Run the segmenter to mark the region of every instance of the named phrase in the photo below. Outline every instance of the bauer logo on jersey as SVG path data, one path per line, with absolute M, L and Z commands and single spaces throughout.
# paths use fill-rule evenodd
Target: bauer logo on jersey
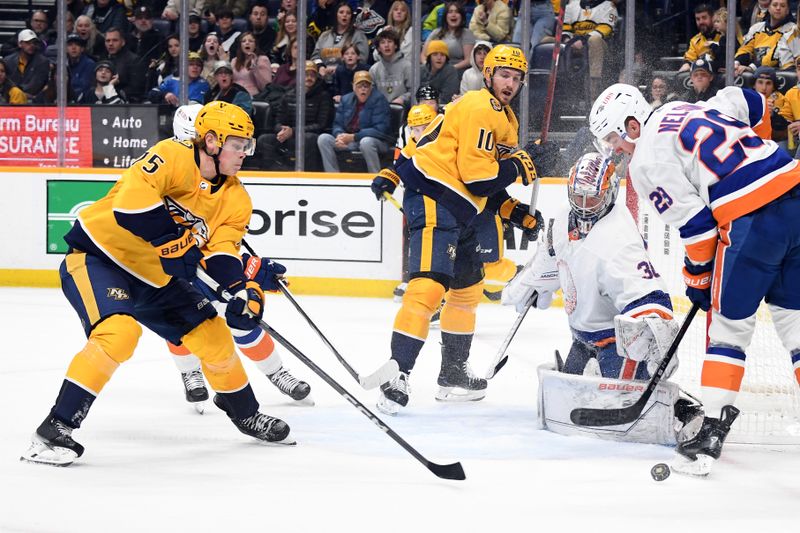
M 176 222 L 190 230 L 194 235 L 198 237 L 198 242 L 204 243 L 209 241 L 209 236 L 208 225 L 204 219 L 195 215 L 168 196 L 164 196 L 164 202 L 170 214 Z
M 129 294 L 122 288 L 111 287 L 107 289 L 107 297 L 118 301 L 122 300 L 126 300 L 130 299 Z
M 492 98 L 490 98 L 490 103 L 493 109 L 498 112 L 502 111 L 502 106 L 496 99 Z

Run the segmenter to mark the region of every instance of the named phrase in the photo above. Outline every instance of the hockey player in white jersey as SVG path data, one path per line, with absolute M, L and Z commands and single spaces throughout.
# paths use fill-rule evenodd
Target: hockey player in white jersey
M 751 90 L 728 86 L 710 100 L 693 104 L 673 102 L 653 111 L 637 88 L 617 83 L 604 91 L 594 103 L 590 116 L 590 129 L 602 147 L 630 156 L 629 175 L 641 200 L 652 204 L 662 221 L 679 229 L 686 251 L 684 274 L 689 299 L 699 307 L 712 312 L 708 347 L 700 379 L 706 417 L 696 436 L 679 444 L 677 451 L 686 459 L 676 467 L 698 475 L 708 474 L 739 411 L 733 406 L 744 375 L 746 352 L 755 327 L 755 314 L 762 298 L 770 307 L 777 333 L 791 355 L 796 378 L 800 378 L 800 219 L 800 167 L 775 144 L 758 136 L 759 129 L 769 124 L 769 111 L 761 95 Z
M 502 304 L 524 306 L 536 292 L 536 306 L 541 309 L 549 307 L 554 292 L 561 288 L 573 340 L 567 359 L 556 372 L 540 370 L 539 415 L 543 425 L 556 432 L 571 434 L 581 432 L 621 440 L 675 444 L 673 405 L 678 401 L 678 387 L 664 381 L 655 394 L 659 401 L 635 423 L 603 430 L 575 427 L 568 416 L 575 407 L 610 407 L 625 400 L 626 394 L 642 394 L 643 384 L 630 382 L 648 379 L 665 354 L 677 331 L 665 285 L 653 267 L 635 222 L 624 203 L 615 203 L 619 184 L 613 164 L 599 153 L 587 153 L 570 170 L 567 187 L 569 207 L 558 211 L 535 255 L 522 271 L 503 291 Z M 667 372 L 675 371 L 673 363 Z
M 310 386 L 305 382 L 294 377 L 285 367 L 271 337 L 263 330 L 257 328 L 251 331 L 232 330 L 235 344 L 244 355 L 251 359 L 260 371 L 284 394 L 299 402 L 314 405 L 310 397 Z M 209 395 L 202 373 L 200 359 L 184 347 L 167 342 L 175 364 L 181 374 L 186 400 L 191 403 L 198 413 L 203 414 Z M 177 109 L 173 118 L 173 127 L 174 137 L 179 141 L 191 140 L 196 138 L 195 119 L 202 106 L 201 104 L 186 104 Z M 202 282 L 195 280 L 194 284 L 207 294 L 214 305 L 220 309 L 224 306 Z M 245 255 L 243 261 L 246 267 L 252 258 L 254 264 L 258 259 Z M 269 261 L 274 266 L 286 272 L 282 265 Z M 266 259 L 263 266 L 268 267 Z

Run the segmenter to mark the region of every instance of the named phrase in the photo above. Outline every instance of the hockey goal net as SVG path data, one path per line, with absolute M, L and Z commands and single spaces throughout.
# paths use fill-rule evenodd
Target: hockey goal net
M 757 325 L 751 344 L 746 350 L 746 364 L 743 382 L 736 403 L 741 412 L 728 437 L 728 442 L 751 444 L 800 444 L 800 389 L 795 378 L 790 356 L 778 338 L 767 306 L 763 302 L 757 313 Z M 628 205 L 637 220 L 656 271 L 664 278 L 672 298 L 676 319 L 682 322 L 690 307 L 690 302 L 685 296 L 682 272 L 684 249 L 677 229 L 663 224 L 649 205 L 638 203 L 635 193 L 629 188 L 626 192 Z M 678 350 L 680 367 L 672 379 L 690 394 L 700 397 L 700 375 L 706 347 L 707 317 L 702 311 L 697 314 Z

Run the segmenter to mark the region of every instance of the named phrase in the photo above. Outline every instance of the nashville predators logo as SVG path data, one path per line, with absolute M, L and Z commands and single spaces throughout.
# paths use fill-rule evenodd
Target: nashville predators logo
M 451 261 L 455 261 L 456 257 L 456 248 L 453 244 L 449 244 L 447 248 L 447 253 Z
M 120 288 L 116 288 L 112 287 L 107 289 L 107 297 L 118 301 L 122 300 L 126 300 L 131 299 L 129 295 L 124 289 Z
M 501 104 L 495 99 L 494 98 L 490 98 L 490 103 L 493 109 L 499 112 L 503 109 L 502 108 Z
M 164 200 L 165 205 L 173 219 L 179 224 L 187 228 L 204 243 L 209 240 L 209 230 L 208 225 L 204 219 L 200 216 L 196 215 L 173 199 L 165 195 Z

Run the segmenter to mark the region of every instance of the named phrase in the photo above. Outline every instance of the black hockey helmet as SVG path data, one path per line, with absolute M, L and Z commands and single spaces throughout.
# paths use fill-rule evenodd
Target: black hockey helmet
M 417 102 L 424 100 L 434 100 L 438 101 L 440 95 L 439 91 L 435 88 L 429 85 L 420 86 L 416 93 L 415 97 Z

